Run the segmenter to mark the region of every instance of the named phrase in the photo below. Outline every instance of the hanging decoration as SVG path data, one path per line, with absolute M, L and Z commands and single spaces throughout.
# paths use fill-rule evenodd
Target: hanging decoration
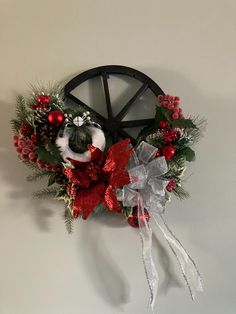
M 65 203 L 65 221 L 67 229 L 71 233 L 73 221 L 81 218 L 85 220 L 95 212 L 110 211 L 127 220 L 128 225 L 135 228 L 139 228 L 143 249 L 143 260 L 151 297 L 150 304 L 153 312 L 159 279 L 152 257 L 152 233 L 151 224 L 160 229 L 177 259 L 193 299 L 198 291 L 202 290 L 201 278 L 193 261 L 169 227 L 163 217 L 166 205 L 172 194 L 181 199 L 188 197 L 188 193 L 183 186 L 183 177 L 187 163 L 195 160 L 195 153 L 192 147 L 201 137 L 205 121 L 198 118 L 186 117 L 181 109 L 179 97 L 168 95 L 159 95 L 157 98 L 155 119 L 152 125 L 145 128 L 139 134 L 136 147 L 131 146 L 129 139 L 121 140 L 107 148 L 105 136 L 101 126 L 95 121 L 88 111 L 82 109 L 72 110 L 64 105 L 63 96 L 57 86 L 49 89 L 34 88 L 29 98 L 17 97 L 16 117 L 11 121 L 14 134 L 13 139 L 14 146 L 20 160 L 32 169 L 33 173 L 27 179 L 31 181 L 46 177 L 48 181 L 48 186 L 35 194 L 36 198 L 50 196 Z

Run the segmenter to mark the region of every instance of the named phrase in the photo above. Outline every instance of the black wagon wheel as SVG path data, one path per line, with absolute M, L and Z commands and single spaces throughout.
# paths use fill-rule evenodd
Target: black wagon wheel
M 117 65 L 107 65 L 90 69 L 76 76 L 65 85 L 64 90 L 65 98 L 82 107 L 86 110 L 90 111 L 99 122 L 107 137 L 111 137 L 112 142 L 115 143 L 120 139 L 130 138 L 133 145 L 135 145 L 137 141 L 136 139 L 128 134 L 125 129 L 129 128 L 150 126 L 154 121 L 154 119 L 141 119 L 137 120 L 123 121 L 124 118 L 130 110 L 132 106 L 134 106 L 138 98 L 139 98 L 149 89 L 156 95 L 164 94 L 163 90 L 149 77 L 143 73 L 135 69 L 129 67 Z M 110 75 L 124 75 L 135 79 L 141 82 L 141 86 L 139 88 L 128 101 L 124 104 L 119 112 L 115 116 L 113 113 L 110 95 L 110 91 L 108 81 Z M 91 108 L 80 99 L 72 94 L 72 91 L 78 87 L 83 83 L 96 77 L 100 77 L 102 81 L 104 95 L 107 114 L 107 118 L 106 118 L 94 109 Z

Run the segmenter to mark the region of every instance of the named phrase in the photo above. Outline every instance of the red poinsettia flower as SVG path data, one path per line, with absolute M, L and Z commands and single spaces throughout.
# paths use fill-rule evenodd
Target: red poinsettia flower
M 126 139 L 115 144 L 110 147 L 106 155 L 105 155 L 97 148 L 89 144 L 89 149 L 91 153 L 91 162 L 85 163 L 75 161 L 71 161 L 75 168 L 73 169 L 64 169 L 64 174 L 69 178 L 70 182 L 78 187 L 73 203 L 73 214 L 75 218 L 80 214 L 82 214 L 82 218 L 86 219 L 101 201 L 109 210 L 121 212 L 120 204 L 116 197 L 115 190 L 130 182 L 129 175 L 125 169 L 132 153 L 134 149 L 129 147 L 130 139 Z

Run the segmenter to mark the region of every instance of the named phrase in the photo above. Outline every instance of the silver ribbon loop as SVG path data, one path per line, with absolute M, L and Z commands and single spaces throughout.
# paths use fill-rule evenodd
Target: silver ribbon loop
M 195 264 L 182 245 L 169 228 L 161 215 L 164 210 L 165 202 L 165 190 L 168 183 L 162 176 L 168 172 L 168 167 L 164 157 L 155 158 L 157 150 L 158 149 L 145 142 L 141 142 L 130 159 L 127 169 L 130 177 L 131 183 L 125 186 L 117 193 L 119 200 L 123 201 L 123 206 L 128 207 L 138 207 L 139 230 L 142 243 L 142 252 L 145 271 L 150 291 L 150 305 L 153 313 L 158 288 L 159 278 L 152 256 L 152 231 L 146 219 L 143 219 L 145 209 L 148 210 L 150 217 L 160 229 L 177 259 L 179 263 L 192 297 L 194 300 L 197 291 L 203 291 L 201 278 Z

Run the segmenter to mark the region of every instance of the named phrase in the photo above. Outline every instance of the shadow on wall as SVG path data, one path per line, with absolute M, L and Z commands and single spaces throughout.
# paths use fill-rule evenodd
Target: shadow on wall
M 24 213 L 30 215 L 35 222 L 40 231 L 50 231 L 50 218 L 53 214 L 53 210 L 49 209 L 51 201 L 35 201 L 31 198 L 31 194 L 40 186 L 28 183 L 24 180 L 27 174 L 26 167 L 20 164 L 14 151 L 11 140 L 12 133 L 10 132 L 9 121 L 13 115 L 13 105 L 1 102 L 1 115 L 0 120 L 1 136 L 0 159 L 0 175 L 8 188 L 5 197 L 11 206 L 10 210 L 1 206 L 1 215 L 12 215 L 12 217 L 17 214 L 18 208 L 15 204 L 22 202 L 23 206 L 19 206 Z M 83 236 L 86 240 L 85 264 L 88 269 L 88 273 L 93 277 L 98 277 L 93 281 L 97 286 L 97 292 L 101 294 L 103 298 L 114 306 L 119 306 L 129 301 L 129 285 L 126 278 L 122 274 L 116 263 L 109 254 L 108 249 L 103 245 L 101 230 L 101 224 L 108 224 L 114 227 L 124 227 L 125 224 L 118 219 L 113 217 L 104 217 L 104 219 L 91 219 L 88 224 L 88 228 L 83 228 L 84 232 Z M 214 106 L 217 111 L 223 101 L 219 99 L 210 99 L 200 91 L 189 80 L 177 73 L 160 69 L 140 69 L 154 79 L 161 77 L 163 82 L 171 81 L 179 95 L 183 94 L 183 90 L 187 90 L 187 94 L 198 103 L 204 103 L 207 111 Z M 173 271 L 172 256 L 170 258 L 167 251 L 160 243 L 158 239 L 154 236 L 153 245 L 158 251 L 159 261 L 164 271 L 165 276 L 163 281 L 160 286 L 160 290 L 165 293 L 172 287 L 181 287 L 180 283 Z M 197 213 L 191 213 L 193 219 L 200 219 Z M 176 223 L 181 224 L 181 218 L 176 214 Z M 97 228 L 92 228 L 95 223 Z M 193 242 L 197 243 L 196 238 Z M 165 86 L 161 86 L 166 90 Z M 208 165 L 210 161 L 206 161 Z
M 95 291 L 109 304 L 114 307 L 120 307 L 130 301 L 130 290 L 129 283 L 127 279 L 119 267 L 118 263 L 112 256 L 106 246 L 103 238 L 102 229 L 102 225 L 98 221 L 102 219 L 91 219 L 88 224 L 87 228 L 83 228 L 82 235 L 82 242 L 86 243 L 86 246 L 83 246 L 83 253 L 84 265 L 87 271 L 88 276 L 91 277 L 91 281 L 95 286 Z
M 2 196 L 0 201 L 5 203 L 0 205 L 0 216 L 8 215 L 12 215 L 12 216 L 25 214 L 30 215 L 34 222 L 41 231 L 49 231 L 50 229 L 49 219 L 53 213 L 47 201 L 34 200 L 32 197 L 33 192 L 34 192 L 41 188 L 39 184 L 32 184 L 26 181 L 26 176 L 30 173 L 26 166 L 20 163 L 12 143 L 12 132 L 10 126 L 10 119 L 14 117 L 14 105 L 8 103 L 0 102 L 0 106 L 2 113 L 0 119 L 1 144 L 0 145 L 0 171 L 1 181 L 5 183 L 5 186 L 1 189 L 5 191 L 4 198 Z

